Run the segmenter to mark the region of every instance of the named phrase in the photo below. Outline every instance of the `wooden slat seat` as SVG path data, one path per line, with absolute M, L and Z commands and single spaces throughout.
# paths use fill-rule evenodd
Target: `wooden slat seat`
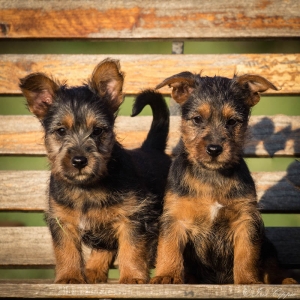
M 127 94 L 137 94 L 141 89 L 152 88 L 169 76 L 187 70 L 196 73 L 202 72 L 201 74 L 209 76 L 217 75 L 231 77 L 235 74 L 255 73 L 265 77 L 280 89 L 276 92 L 271 90 L 266 93 L 271 94 L 300 94 L 300 54 L 295 54 L 249 54 L 195 55 L 191 54 L 183 55 L 113 55 L 113 57 L 120 60 L 122 64 L 122 69 L 125 73 L 124 92 Z M 33 72 L 43 72 L 51 75 L 60 80 L 67 80 L 69 85 L 76 85 L 81 84 L 89 78 L 94 67 L 109 55 L 48 55 L 4 54 L 0 56 L 0 67 L 2 71 L 0 79 L 0 94 L 21 94 L 20 90 L 18 86 L 19 79 Z M 160 91 L 169 94 L 169 89 L 166 87 Z
M 51 237 L 48 228 L 44 227 L 2 227 L 0 230 L 0 267 L 5 268 L 11 267 L 18 268 L 53 268 L 55 264 L 54 256 L 51 244 Z M 267 235 L 276 246 L 279 255 L 279 259 L 284 267 L 289 268 L 300 268 L 300 256 L 298 252 L 300 245 L 300 228 L 269 227 L 271 228 L 267 228 Z M 12 247 L 16 250 L 12 252 L 9 251 Z M 33 247 L 34 251 L 31 250 Z
M 262 157 L 272 157 L 276 156 L 283 157 L 300 156 L 300 143 L 294 142 L 300 139 L 300 116 L 291 116 L 278 115 L 274 116 L 253 116 L 250 120 L 249 140 L 245 147 L 245 157 L 252 157 L 258 156 Z M 43 133 L 39 121 L 35 118 L 31 116 L 0 116 L 0 154 L 21 155 L 46 155 L 43 139 Z M 131 149 L 139 147 L 146 137 L 152 121 L 152 116 L 134 117 L 119 116 L 116 120 L 116 131 L 118 139 L 124 147 Z M 177 144 L 179 137 L 180 117 L 172 116 L 170 126 L 170 137 L 168 143 L 167 152 L 170 154 L 172 150 Z
M 0 189 L 2 192 L 0 196 L 0 211 L 16 211 L 39 212 L 43 211 L 46 207 L 47 203 L 47 197 L 46 193 L 50 174 L 48 171 L 0 171 Z M 295 176 L 298 177 L 299 173 L 297 162 L 295 166 L 290 172 L 256 172 L 252 174 L 256 183 L 259 204 L 263 213 L 300 213 L 300 190 L 298 185 L 292 181 Z

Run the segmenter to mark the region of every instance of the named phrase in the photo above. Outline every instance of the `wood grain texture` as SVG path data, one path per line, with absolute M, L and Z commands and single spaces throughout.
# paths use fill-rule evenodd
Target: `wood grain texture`
M 291 116 L 277 115 L 275 116 L 254 116 L 250 118 L 249 138 L 245 146 L 245 157 L 283 157 L 300 156 L 300 116 Z M 0 155 L 46 155 L 44 145 L 42 128 L 38 120 L 32 116 L 0 116 Z M 131 149 L 139 147 L 146 137 L 152 121 L 152 116 L 131 117 L 119 116 L 116 120 L 116 128 L 117 138 L 125 148 Z M 166 152 L 170 153 L 177 143 L 180 135 L 180 117 L 176 116 L 172 116 L 170 120 L 170 126 L 169 139 Z
M 55 265 L 54 258 L 54 253 L 52 247 L 52 240 L 48 227 L 0 227 L 0 235 L 2 235 L 0 243 L 1 252 L 0 256 L 1 266 L 4 267 L 13 266 L 17 268 L 51 268 Z
M 55 263 L 50 232 L 47 227 L 0 227 L 0 267 L 5 268 L 11 267 L 18 268 L 50 268 L 54 267 Z M 291 268 L 300 268 L 300 251 L 299 253 L 300 241 L 299 237 L 300 233 L 300 228 L 295 227 L 291 228 L 275 227 L 271 227 L 266 230 L 267 235 L 277 248 L 280 262 L 286 267 Z
M 49 184 L 50 172 L 46 171 L 0 171 L 0 188 L 1 192 L 0 197 L 0 210 L 9 211 L 44 211 L 47 206 L 48 201 L 47 192 L 48 186 Z
M 73 285 L 38 283 L 31 283 L 27 281 L 14 283 L 0 283 L 0 298 L 7 298 L 17 297 L 24 298 L 64 298 L 81 299 L 85 298 L 104 299 L 173 299 L 266 299 L 299 299 L 300 295 L 299 285 L 207 285 L 152 285 L 108 284 L 95 284 L 91 285 L 83 284 Z
M 0 171 L 0 211 L 43 211 L 47 206 L 47 190 L 50 173 L 47 171 Z M 256 172 L 252 174 L 256 184 L 259 206 L 262 212 L 267 213 L 287 213 L 291 212 L 296 213 L 300 213 L 300 163 L 296 162 L 290 165 L 287 172 Z
M 282 1 L 278 0 L 268 1 L 253 0 L 238 2 L 234 0 L 223 1 L 219 0 L 201 2 L 201 6 L 197 0 L 182 1 L 176 0 L 164 2 L 158 0 L 104 1 L 100 3 L 96 0 L 62 1 L 36 1 L 0 0 L 0 14 L 1 26 L 0 37 L 5 38 L 68 38 L 111 39 L 185 39 L 236 38 L 287 37 L 298 37 L 300 28 L 299 16 L 300 6 L 299 1 Z
M 242 75 L 246 73 L 257 74 L 265 77 L 279 88 L 279 91 L 268 91 L 269 94 L 300 94 L 300 53 L 295 54 L 243 54 L 187 55 L 147 55 L 143 54 L 139 55 L 67 55 L 63 54 L 55 55 L 6 54 L 0 55 L 0 94 L 20 94 L 21 92 L 18 86 L 19 79 L 33 72 L 43 72 L 56 78 L 62 81 L 67 80 L 69 85 L 79 85 L 86 81 L 91 75 L 93 70 L 97 64 L 108 56 L 120 60 L 122 69 L 125 73 L 124 93 L 129 94 L 137 94 L 143 89 L 150 88 L 154 88 L 166 78 L 183 71 L 190 71 L 194 73 L 202 72 L 203 76 L 211 76 L 218 75 L 232 78 L 235 73 Z M 170 94 L 170 89 L 166 87 L 160 90 L 166 94 Z

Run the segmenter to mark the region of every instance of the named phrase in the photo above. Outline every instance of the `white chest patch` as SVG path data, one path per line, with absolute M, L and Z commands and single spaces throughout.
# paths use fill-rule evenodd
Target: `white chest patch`
M 79 224 L 79 228 L 80 230 L 84 230 L 86 226 L 86 224 L 85 219 L 81 218 Z
M 224 206 L 220 204 L 221 203 L 216 202 L 212 204 L 210 210 L 211 217 L 211 221 L 212 221 L 217 217 L 219 210 Z

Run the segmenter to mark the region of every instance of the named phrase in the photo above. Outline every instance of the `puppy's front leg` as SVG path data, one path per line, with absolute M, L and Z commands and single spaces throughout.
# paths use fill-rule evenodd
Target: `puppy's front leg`
M 169 222 L 163 224 L 160 235 L 158 245 L 157 257 L 156 266 L 156 276 L 149 283 L 156 284 L 180 284 L 184 283 L 184 273 L 183 252 L 187 242 L 187 237 L 185 229 L 178 223 L 174 222 L 172 224 Z
M 56 217 L 51 219 L 49 223 L 50 231 L 51 231 L 56 261 L 56 269 L 55 283 L 66 284 L 84 283 L 86 282 L 82 271 L 84 266 L 84 262 L 82 257 L 81 248 L 81 244 L 80 239 L 77 228 L 70 224 L 63 223 L 63 221 Z
M 146 284 L 149 280 L 149 270 L 148 266 L 147 255 L 146 240 L 141 236 L 137 236 L 134 226 L 131 226 L 131 224 L 127 224 L 123 226 L 122 230 L 119 235 L 119 240 L 118 259 L 120 275 L 119 283 L 132 284 Z
M 234 276 L 234 284 L 261 284 L 262 280 L 260 279 L 259 268 L 259 263 L 261 248 L 261 242 L 260 235 L 258 231 L 258 224 L 251 220 L 247 220 L 240 223 L 238 227 L 235 232 L 234 243 L 234 266 L 233 270 Z

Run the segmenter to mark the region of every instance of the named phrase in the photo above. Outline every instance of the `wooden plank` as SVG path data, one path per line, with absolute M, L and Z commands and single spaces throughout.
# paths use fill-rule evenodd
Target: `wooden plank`
M 260 211 L 263 213 L 300 213 L 300 171 L 299 164 L 300 163 L 296 162 L 291 164 L 286 172 L 253 172 L 252 175 L 254 179 L 256 186 L 257 193 L 257 197 L 259 204 Z
M 52 247 L 52 242 L 50 233 L 47 227 L 0 227 L 0 235 L 2 235 L 0 243 L 1 252 L 0 257 L 0 263 L 1 267 L 6 267 L 13 266 L 17 268 L 51 268 L 55 266 L 54 255 Z
M 0 188 L 1 192 L 0 197 L 0 211 L 26 211 L 41 212 L 45 210 L 47 206 L 47 192 L 50 172 L 46 171 L 0 171 Z
M 0 118 L 0 153 L 3 154 L 33 155 L 45 155 L 46 153 L 44 145 L 44 136 L 42 127 L 38 119 L 31 115 L 25 116 L 6 116 L 2 115 Z
M 100 3 L 96 0 L 86 1 L 82 0 L 76 1 L 22 1 L 14 0 L 10 1 L 0 0 L 1 38 L 73 38 L 106 39 L 182 39 L 241 38 L 276 37 L 298 37 L 300 28 L 299 16 L 300 6 L 299 1 L 270 1 L 250 0 L 237 3 L 235 0 L 224 0 L 206 1 L 200 4 L 197 0 L 184 1 L 176 0 L 165 2 L 157 0 L 106 1 Z
M 244 150 L 245 156 L 259 156 L 263 157 L 286 156 L 300 156 L 300 144 L 296 141 L 300 140 L 300 116 L 293 116 L 277 115 L 275 116 L 251 116 L 249 124 L 249 138 Z
M 279 91 L 268 91 L 269 94 L 300 94 L 300 53 L 294 54 L 236 54 L 178 55 L 75 55 L 54 54 L 52 55 L 6 54 L 0 55 L 0 94 L 21 94 L 20 90 L 18 86 L 19 79 L 33 72 L 42 72 L 53 75 L 53 77 L 62 80 L 68 80 L 69 85 L 79 85 L 91 76 L 92 71 L 97 64 L 108 56 L 119 59 L 121 63 L 122 69 L 126 73 L 124 88 L 125 93 L 130 94 L 138 94 L 142 89 L 153 88 L 166 78 L 183 71 L 190 71 L 194 73 L 198 73 L 202 70 L 202 75 L 212 76 L 216 75 L 228 77 L 232 78 L 234 74 L 254 73 L 265 77 L 279 88 Z M 166 94 L 170 94 L 170 89 L 167 86 L 160 91 Z
M 47 227 L 0 227 L 0 268 L 52 268 L 55 264 L 50 233 Z M 291 228 L 282 228 L 271 227 L 266 230 L 267 235 L 274 244 L 276 246 L 281 264 L 288 268 L 300 268 L 300 254 L 299 250 L 300 244 L 300 228 L 295 227 Z
M 25 211 L 42 212 L 47 206 L 47 189 L 50 173 L 47 171 L 0 171 L 0 211 Z M 252 174 L 256 183 L 259 206 L 262 213 L 300 213 L 300 172 L 299 163 L 297 162 L 291 164 L 286 172 L 256 172 Z
M 300 116 L 291 116 L 278 115 L 274 116 L 254 116 L 250 118 L 249 138 L 245 146 L 245 157 L 283 157 L 300 156 L 300 143 L 296 142 L 300 140 Z M 44 146 L 43 133 L 39 121 L 31 115 L 25 116 L 0 116 L 0 155 L 46 155 Z M 125 148 L 131 149 L 139 147 L 146 137 L 152 121 L 152 116 L 138 116 L 133 118 L 124 116 L 119 116 L 116 120 L 116 128 L 117 138 Z M 180 116 L 172 116 L 170 120 L 170 130 L 167 151 L 170 154 L 178 142 L 180 134 Z
M 0 298 L 47 298 L 54 299 L 52 298 L 81 299 L 85 298 L 104 299 L 143 299 L 141 298 L 150 299 L 252 299 L 299 299 L 300 295 L 299 285 L 206 285 L 153 285 L 149 284 L 145 285 L 115 284 L 81 284 L 75 285 L 35 283 L 0 283 Z

